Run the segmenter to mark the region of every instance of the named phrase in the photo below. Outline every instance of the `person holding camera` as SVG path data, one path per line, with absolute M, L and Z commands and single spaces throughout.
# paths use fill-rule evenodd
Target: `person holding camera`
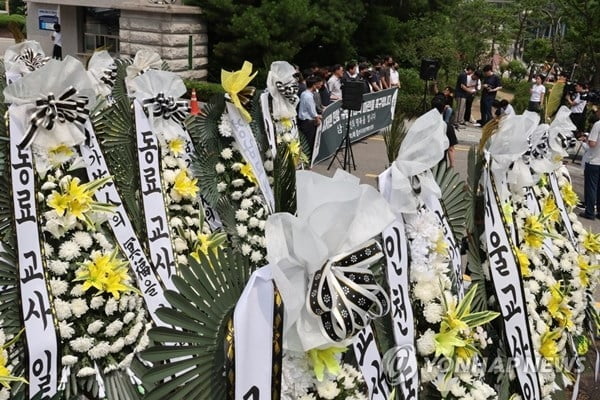
M 576 137 L 580 136 L 585 130 L 585 110 L 587 101 L 582 98 L 582 94 L 586 88 L 586 84 L 582 82 L 576 82 L 574 93 L 567 93 L 565 97 L 566 102 L 570 106 L 571 112 L 570 118 L 577 129 L 575 133 Z

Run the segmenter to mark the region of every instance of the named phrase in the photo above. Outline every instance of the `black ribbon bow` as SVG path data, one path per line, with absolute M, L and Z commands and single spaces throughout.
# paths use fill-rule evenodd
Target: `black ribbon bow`
M 52 130 L 58 120 L 59 123 L 70 122 L 75 123 L 84 132 L 85 130 L 84 125 L 89 116 L 89 111 L 86 107 L 89 101 L 87 97 L 81 96 L 76 97 L 77 91 L 72 85 L 61 95 L 57 99 L 53 93 L 49 93 L 46 98 L 41 98 L 36 101 L 36 110 L 30 119 L 30 124 L 23 139 L 18 145 L 21 150 L 28 147 L 33 143 L 38 132 L 38 128 L 42 127 L 48 130 Z
M 111 64 L 111 66 L 107 67 L 103 72 L 102 76 L 100 77 L 100 81 L 112 88 L 114 86 L 117 76 L 117 67 L 115 64 Z
M 525 164 L 529 164 L 531 158 L 538 160 L 543 159 L 546 155 L 548 151 L 549 145 L 549 137 L 548 132 L 544 132 L 538 142 L 534 146 L 531 142 L 531 138 L 528 139 L 529 145 L 529 149 L 524 155 Z
M 283 97 L 287 99 L 290 104 L 295 105 L 300 101 L 297 95 L 298 91 L 298 82 L 294 79 L 286 83 L 280 81 L 276 81 L 275 84 L 278 91 Z
M 143 101 L 144 109 L 149 110 L 154 117 L 161 117 L 166 120 L 171 119 L 180 124 L 183 124 L 190 111 L 187 101 L 183 100 L 176 101 L 172 96 L 165 97 L 164 93 L 160 92 L 153 98 L 147 99 Z
M 319 319 L 320 328 L 326 335 L 334 341 L 339 342 L 351 337 L 366 327 L 372 319 L 385 315 L 389 310 L 389 299 L 385 291 L 376 281 L 368 266 L 383 256 L 380 245 L 375 240 L 371 240 L 358 250 L 351 253 L 333 258 L 326 263 L 323 268 L 314 275 L 307 301 L 307 309 Z
M 27 48 L 19 55 L 15 57 L 15 61 L 19 61 L 23 63 L 28 69 L 28 70 L 33 71 L 43 66 L 49 61 L 50 57 L 46 57 L 40 53 L 34 53 L 31 48 Z

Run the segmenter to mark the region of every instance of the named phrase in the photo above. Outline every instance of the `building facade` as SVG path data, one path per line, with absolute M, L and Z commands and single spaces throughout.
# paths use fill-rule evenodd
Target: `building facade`
M 151 48 L 158 52 L 164 60 L 168 62 L 172 70 L 187 78 L 206 78 L 207 50 L 208 39 L 200 8 L 182 5 L 182 0 L 167 1 L 149 0 L 26 0 L 28 8 L 27 17 L 27 39 L 39 41 L 48 54 L 52 54 L 51 36 L 53 23 L 57 21 L 61 24 L 63 43 L 63 55 L 71 55 L 85 60 L 97 49 L 106 49 L 116 56 L 133 56 L 140 48 Z

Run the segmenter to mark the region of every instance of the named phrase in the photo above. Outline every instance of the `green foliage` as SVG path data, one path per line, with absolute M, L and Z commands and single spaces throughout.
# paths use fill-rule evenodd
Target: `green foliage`
M 530 63 L 528 62 L 540 63 L 545 62 L 549 57 L 552 51 L 552 44 L 549 39 L 541 38 L 536 38 L 528 43 L 527 47 L 525 49 L 523 56 L 524 61 Z
M 514 93 L 514 97 L 511 103 L 517 114 L 520 114 L 526 110 L 529 102 L 530 95 L 530 89 L 532 85 L 530 82 L 524 81 L 520 81 L 516 86 Z
M 523 79 L 527 74 L 527 68 L 520 61 L 516 60 L 511 60 L 506 67 L 506 69 L 509 73 L 510 78 L 516 81 L 519 81 Z
M 400 146 L 405 137 L 408 130 L 405 125 L 405 115 L 400 112 L 395 112 L 394 118 L 391 126 L 385 129 L 382 134 L 386 147 L 386 154 L 388 159 L 388 163 L 391 164 L 397 157 Z
M 184 82 L 188 91 L 187 96 L 189 97 L 192 89 L 196 90 L 197 99 L 200 101 L 207 102 L 214 96 L 218 94 L 224 94 L 224 90 L 222 86 L 218 83 L 216 83 L 186 79 Z
M 16 14 L 0 14 L 0 27 L 4 28 L 8 28 L 9 23 L 13 23 L 17 25 L 20 29 L 24 29 L 26 24 L 25 17 L 24 15 Z

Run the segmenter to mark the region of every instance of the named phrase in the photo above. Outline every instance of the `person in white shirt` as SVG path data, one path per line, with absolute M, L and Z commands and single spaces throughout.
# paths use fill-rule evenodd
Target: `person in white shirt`
M 581 99 L 581 93 L 585 90 L 586 84 L 582 82 L 578 82 L 575 87 L 575 91 L 574 95 L 568 94 L 565 96 L 566 102 L 570 105 L 571 113 L 570 117 L 577 129 L 574 136 L 579 137 L 579 135 L 585 131 L 585 108 L 588 101 Z
M 318 114 L 314 97 L 314 93 L 318 91 L 322 84 L 322 79 L 315 76 L 311 76 L 306 80 L 307 89 L 301 93 L 298 109 L 298 124 L 300 132 L 303 134 L 311 149 L 313 148 L 314 144 L 317 127 L 321 122 L 321 116 Z
M 53 48 L 53 53 L 52 58 L 60 60 L 62 60 L 62 39 L 61 28 L 60 24 L 56 23 L 55 25 L 54 23 L 54 29 L 55 31 L 51 36 L 52 41 L 54 45 Z
M 336 64 L 332 69 L 332 74 L 327 83 L 327 87 L 330 93 L 330 99 L 332 102 L 343 99 L 342 98 L 341 83 L 341 79 L 344 73 L 344 68 L 340 64 Z
M 584 195 L 585 211 L 580 214 L 580 217 L 588 219 L 600 218 L 600 199 L 598 195 L 600 187 L 600 107 L 595 106 L 595 116 L 597 120 L 594 124 L 588 136 L 582 135 L 578 138 L 589 146 L 584 158 L 586 160 L 584 168 Z
M 541 110 L 544 99 L 544 97 L 546 90 L 545 86 L 543 84 L 543 75 L 539 74 L 535 76 L 535 83 L 530 90 L 530 97 L 527 111 L 538 112 L 538 114 Z

